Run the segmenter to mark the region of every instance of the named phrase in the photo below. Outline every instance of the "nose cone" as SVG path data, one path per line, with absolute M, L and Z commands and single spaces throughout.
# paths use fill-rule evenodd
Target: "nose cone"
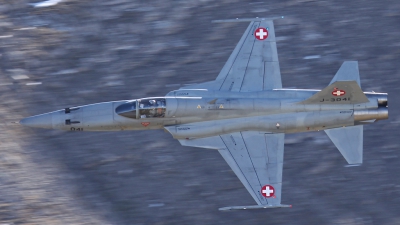
M 22 125 L 30 127 L 39 128 L 44 128 L 51 129 L 52 127 L 52 113 L 45 113 L 47 114 L 42 114 L 25 118 L 20 121 L 19 123 Z

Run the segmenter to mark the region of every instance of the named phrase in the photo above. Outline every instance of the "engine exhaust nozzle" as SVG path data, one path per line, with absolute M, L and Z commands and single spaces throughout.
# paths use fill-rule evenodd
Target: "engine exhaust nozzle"
M 388 108 L 386 107 L 380 107 L 377 109 L 355 110 L 354 113 L 354 119 L 355 121 L 359 121 L 376 120 L 383 120 L 388 119 Z

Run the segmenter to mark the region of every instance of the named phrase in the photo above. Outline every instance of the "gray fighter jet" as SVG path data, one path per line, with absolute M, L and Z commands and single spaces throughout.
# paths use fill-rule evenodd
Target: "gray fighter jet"
M 212 81 L 185 87 L 168 93 L 165 97 L 156 97 L 100 103 L 69 108 L 21 119 L 20 124 L 31 127 L 54 129 L 69 131 L 110 131 L 163 129 L 167 131 L 184 146 L 214 149 L 220 153 L 257 203 L 255 206 L 236 206 L 220 208 L 222 210 L 291 207 L 281 204 L 282 172 L 285 134 L 292 133 L 324 130 L 349 164 L 361 164 L 363 152 L 363 125 L 388 118 L 387 93 L 363 92 L 361 88 L 357 61 L 345 61 L 328 86 L 322 90 L 286 89 L 282 88 L 273 21 L 276 18 L 257 18 L 252 19 L 221 20 L 213 22 L 250 22 L 250 24 L 216 79 Z

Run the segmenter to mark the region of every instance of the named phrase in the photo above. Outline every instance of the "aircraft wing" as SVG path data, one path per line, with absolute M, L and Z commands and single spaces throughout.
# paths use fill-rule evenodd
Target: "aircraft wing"
M 257 203 L 257 206 L 237 206 L 220 208 L 220 210 L 246 209 L 265 208 L 290 207 L 287 205 L 281 205 L 282 172 L 283 164 L 284 142 L 284 134 L 269 134 L 253 131 L 245 131 L 243 132 L 238 132 L 217 136 L 195 139 L 179 139 L 180 143 L 185 146 L 217 149 L 246 188 Z
M 180 89 L 201 89 L 242 92 L 269 90 L 282 88 L 281 76 L 278 58 L 273 19 L 256 18 L 252 19 L 222 20 L 213 22 L 237 22 L 250 21 L 249 25 L 233 52 L 219 74 L 215 81 L 184 87 Z M 227 34 L 228 38 L 231 35 Z

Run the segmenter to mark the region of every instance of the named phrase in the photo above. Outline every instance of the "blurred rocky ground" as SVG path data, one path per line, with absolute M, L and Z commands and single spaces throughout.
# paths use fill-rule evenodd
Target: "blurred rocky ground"
M 396 0 L 335 0 L 270 0 L 266 1 L 156 0 L 152 1 L 116 0 L 64 0 L 47 7 L 34 7 L 35 0 L 0 0 L 0 189 L 0 224 L 7 224 L 281 224 L 384 225 L 400 224 L 399 129 L 400 125 L 398 87 L 400 83 L 400 2 Z M 62 108 L 96 102 L 164 95 L 169 91 L 186 84 L 209 81 L 215 78 L 245 30 L 247 23 L 210 24 L 212 19 L 283 16 L 287 18 L 275 22 L 283 84 L 285 87 L 308 88 L 325 88 L 344 60 L 359 60 L 363 90 L 389 93 L 390 119 L 366 126 L 364 133 L 364 165 L 356 167 L 346 167 L 346 162 L 323 132 L 288 135 L 285 156 L 282 203 L 294 205 L 289 209 L 254 210 L 223 213 L 216 209 L 226 206 L 254 204 L 253 200 L 217 151 L 183 147 L 168 134 L 161 131 L 98 133 L 75 133 L 23 128 L 12 123 L 24 117 Z

